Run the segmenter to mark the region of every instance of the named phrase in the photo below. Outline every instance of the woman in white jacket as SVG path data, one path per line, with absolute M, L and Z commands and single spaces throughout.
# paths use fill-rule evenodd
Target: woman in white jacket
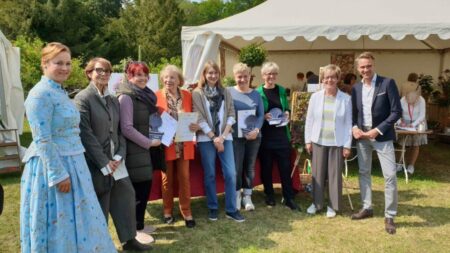
M 310 99 L 308 109 L 305 128 L 305 141 L 307 152 L 312 154 L 313 197 L 315 202 L 307 209 L 307 213 L 314 214 L 323 208 L 325 179 L 328 178 L 329 202 L 326 215 L 330 218 L 335 217 L 340 208 L 342 192 L 342 176 L 341 176 L 344 159 L 350 155 L 350 151 L 352 138 L 351 134 L 352 114 L 351 99 L 348 95 L 340 91 L 337 87 L 341 72 L 338 66 L 330 64 L 326 66 L 320 75 L 323 85 L 323 89 L 313 94 Z

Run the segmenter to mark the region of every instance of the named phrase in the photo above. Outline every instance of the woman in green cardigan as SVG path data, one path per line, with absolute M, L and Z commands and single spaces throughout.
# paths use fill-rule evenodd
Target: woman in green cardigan
M 272 172 L 273 162 L 276 161 L 278 166 L 282 187 L 283 203 L 293 211 L 301 210 L 294 201 L 294 194 L 292 186 L 290 159 L 291 150 L 290 143 L 290 134 L 287 126 L 278 127 L 269 123 L 273 115 L 269 112 L 276 107 L 283 112 L 286 119 L 289 119 L 290 115 L 289 105 L 287 99 L 286 90 L 280 85 L 275 83 L 279 70 L 278 64 L 271 62 L 265 62 L 261 69 L 262 78 L 265 82 L 256 89 L 260 94 L 262 98 L 264 107 L 264 118 L 266 119 L 261 129 L 262 137 L 259 154 L 259 158 L 261 166 L 261 177 L 264 187 L 265 201 L 268 206 L 275 206 L 274 192 L 272 178 Z

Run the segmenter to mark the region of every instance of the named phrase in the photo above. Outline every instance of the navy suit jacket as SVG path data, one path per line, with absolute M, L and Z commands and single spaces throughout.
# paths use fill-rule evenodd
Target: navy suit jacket
M 384 77 L 377 75 L 375 85 L 373 101 L 371 109 L 372 115 L 372 127 L 380 130 L 382 134 L 377 136 L 376 141 L 382 142 L 396 139 L 394 125 L 402 115 L 402 111 L 398 89 L 394 80 L 389 78 Z M 352 124 L 353 126 L 357 125 L 362 130 L 363 124 L 362 88 L 363 86 L 362 82 L 358 82 L 352 89 Z

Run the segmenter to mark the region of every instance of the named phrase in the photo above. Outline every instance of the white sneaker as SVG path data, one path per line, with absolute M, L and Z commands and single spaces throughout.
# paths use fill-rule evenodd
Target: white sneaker
M 255 210 L 255 208 L 254 204 L 253 204 L 251 199 L 251 195 L 244 195 L 242 202 L 243 202 L 244 207 L 246 211 L 251 211 Z
M 239 210 L 241 209 L 241 204 L 242 200 L 241 191 L 236 191 L 236 209 Z
M 313 215 L 315 215 L 317 211 L 316 207 L 315 207 L 314 203 L 310 205 L 307 209 L 307 213 Z
M 143 230 L 137 230 L 135 239 L 142 244 L 149 244 L 155 242 L 155 239 L 150 235 L 144 232 L 141 231 Z
M 156 227 L 149 225 L 144 225 L 144 228 L 142 230 L 138 230 L 142 232 L 143 232 L 147 234 L 150 234 L 156 231 Z
M 407 172 L 411 174 L 415 173 L 414 172 L 414 166 L 412 165 L 408 165 L 407 168 Z
M 328 206 L 327 205 L 327 210 L 326 217 L 329 218 L 333 218 L 337 215 L 336 214 L 335 210 L 334 210 Z

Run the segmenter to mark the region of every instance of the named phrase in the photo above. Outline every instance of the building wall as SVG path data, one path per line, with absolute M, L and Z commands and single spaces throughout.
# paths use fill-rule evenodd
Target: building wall
M 409 73 L 414 72 L 432 75 L 436 81 L 440 72 L 439 68 L 440 62 L 440 56 L 437 52 L 417 51 L 379 51 L 374 53 L 376 60 L 376 72 L 381 75 L 391 77 L 395 79 L 397 83 L 401 83 L 405 81 Z M 305 73 L 310 70 L 318 74 L 320 67 L 329 64 L 333 53 L 340 53 L 339 51 L 334 52 L 328 51 L 299 51 L 297 52 L 294 51 L 290 52 L 269 52 L 267 60 L 276 62 L 280 67 L 280 71 L 277 82 L 286 87 L 291 87 L 296 81 L 296 73 L 301 72 Z M 238 60 L 238 56 L 236 52 L 231 50 L 225 50 L 225 56 L 226 76 L 232 76 L 232 67 Z M 260 71 L 260 66 L 253 69 L 255 77 L 253 85 L 262 83 Z M 444 68 L 450 68 L 450 51 L 444 57 Z M 355 51 L 355 58 L 362 51 Z M 349 51 L 344 51 L 343 53 L 349 53 Z

